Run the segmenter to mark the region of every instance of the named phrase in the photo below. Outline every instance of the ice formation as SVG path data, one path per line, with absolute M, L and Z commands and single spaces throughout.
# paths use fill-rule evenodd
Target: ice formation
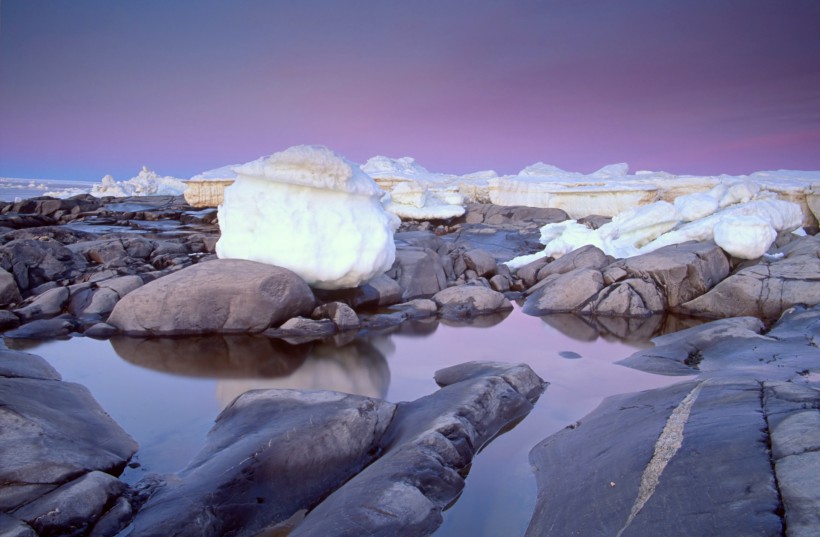
M 218 209 L 218 218 L 222 234 L 216 246 L 217 255 L 222 258 L 241 258 L 280 266 L 293 270 L 313 287 L 327 289 L 355 287 L 384 272 L 392 266 L 395 256 L 393 233 L 399 223 L 399 219 L 384 210 L 380 201 L 383 192 L 373 180 L 357 166 L 323 146 L 297 146 L 237 167 L 236 182 L 225 189 L 224 202 Z
M 236 172 L 233 170 L 238 167 L 238 164 L 233 164 L 210 170 L 201 173 L 194 176 L 186 182 L 187 188 L 184 194 L 185 199 L 192 207 L 216 207 L 223 203 L 224 195 L 224 190 L 234 182 L 236 178 Z
M 513 269 L 544 256 L 559 257 L 587 244 L 595 245 L 606 253 L 618 258 L 625 258 L 653 251 L 661 247 L 693 240 L 714 240 L 724 251 L 738 258 L 753 259 L 760 257 L 767 251 L 779 233 L 794 231 L 800 228 L 803 222 L 803 213 L 799 204 L 775 198 L 773 193 L 764 191 L 752 182 L 734 180 L 719 184 L 708 192 L 680 196 L 672 203 L 660 201 L 625 211 L 615 217 L 608 223 L 595 230 L 588 228 L 574 220 L 547 225 L 541 228 L 541 242 L 546 246 L 542 252 L 516 258 L 506 263 Z
M 486 201 L 487 175 L 496 176 L 495 172 L 481 172 L 464 176 L 431 173 L 412 158 L 406 157 L 395 159 L 383 156 L 371 157 L 362 167 L 362 170 L 373 178 L 391 196 L 385 199 L 385 205 L 389 211 L 404 219 L 444 219 L 460 216 L 465 212 L 464 203 L 479 200 Z
M 64 199 L 80 194 L 90 194 L 96 197 L 127 197 L 134 196 L 167 195 L 175 196 L 184 194 L 187 186 L 183 180 L 168 176 L 163 177 L 144 166 L 138 175 L 126 181 L 116 181 L 111 175 L 107 175 L 102 178 L 101 182 L 93 185 L 90 190 L 86 188 L 69 188 L 57 191 L 47 192 L 43 195 Z

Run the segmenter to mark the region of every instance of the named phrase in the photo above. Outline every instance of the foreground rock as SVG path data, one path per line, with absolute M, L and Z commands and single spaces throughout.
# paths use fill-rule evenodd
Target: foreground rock
M 315 300 L 310 289 L 302 279 L 287 269 L 245 260 L 221 259 L 198 264 L 145 285 L 127 295 L 117 303 L 108 322 L 128 335 L 188 334 L 258 332 L 298 315 L 308 315 L 312 312 Z
M 535 467 L 539 490 L 536 509 L 526 536 L 605 535 L 641 536 L 648 535 L 783 535 L 783 522 L 777 514 L 780 504 L 768 448 L 768 428 L 761 404 L 763 394 L 760 383 L 753 379 L 734 379 L 687 382 L 663 389 L 610 398 L 577 424 L 550 437 L 532 450 L 530 460 Z
M 289 530 L 299 524 L 289 535 L 430 535 L 441 522 L 441 511 L 456 498 L 464 485 L 463 475 L 475 453 L 504 427 L 527 414 L 545 386 L 529 367 L 503 364 L 464 364 L 437 373 L 437 381 L 445 387 L 432 395 L 410 403 L 392 404 L 379 400 L 331 392 L 303 392 L 292 390 L 251 391 L 242 395 L 219 416 L 205 447 L 181 473 L 144 484 L 153 493 L 133 522 L 132 535 L 251 535 Z M 305 510 L 311 511 L 300 524 Z
M 30 524 L 40 534 L 85 534 L 124 491 L 125 486 L 115 478 L 136 450 L 136 444 L 96 403 L 86 388 L 73 383 L 61 382 L 58 374 L 41 357 L 21 352 L 2 350 L 0 354 L 0 392 L 2 396 L 2 411 L 0 417 L 0 510 L 22 523 Z
M 204 448 L 184 470 L 168 479 L 147 502 L 134 521 L 133 535 L 158 536 L 254 535 L 286 521 L 300 510 L 310 508 L 372 461 L 378 451 L 378 444 L 396 408 L 392 404 L 361 397 L 330 392 L 302 392 L 290 390 L 251 391 L 241 396 L 218 417 Z
M 322 502 L 290 535 L 295 536 L 360 535 L 388 535 L 421 536 L 432 534 L 442 522 L 441 511 L 457 498 L 464 485 L 463 472 L 468 468 L 473 456 L 506 425 L 530 412 L 533 402 L 543 390 L 543 382 L 525 365 L 468 363 L 436 372 L 437 382 L 444 387 L 440 391 L 411 403 L 400 403 L 382 442 L 383 452 L 379 459 Z
M 820 383 L 806 380 L 820 372 L 820 308 L 792 308 L 764 335 L 761 320 L 747 317 L 720 320 L 655 339 L 656 348 L 643 350 L 619 363 L 642 370 L 669 375 L 698 375 L 695 379 L 666 388 L 610 398 L 577 423 L 543 441 L 532 450 L 529 458 L 537 469 L 538 501 L 527 536 L 562 535 L 815 535 L 820 524 L 820 495 L 818 491 L 820 435 Z

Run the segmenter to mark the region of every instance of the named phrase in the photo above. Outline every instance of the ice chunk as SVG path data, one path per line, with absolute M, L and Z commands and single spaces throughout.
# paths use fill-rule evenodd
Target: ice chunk
M 380 201 L 383 191 L 357 166 L 323 146 L 297 146 L 237 167 L 237 180 L 225 190 L 223 203 L 217 211 L 222 235 L 216 246 L 217 255 L 222 258 L 241 258 L 280 266 L 293 270 L 313 287 L 328 289 L 355 287 L 383 273 L 392 266 L 395 256 L 393 234 L 400 221 L 384 209 Z
M 107 196 L 120 197 L 156 195 L 170 195 L 175 196 L 183 194 L 187 186 L 183 180 L 168 176 L 161 177 L 153 171 L 144 166 L 138 175 L 128 180 L 119 182 L 110 175 L 106 175 L 99 184 L 94 185 L 89 193 L 96 197 L 103 197 Z
M 766 252 L 777 237 L 777 233 L 770 223 L 765 219 L 755 215 L 744 216 L 739 215 L 726 217 L 718 221 L 714 228 L 714 239 L 716 244 L 726 252 L 736 257 L 747 259 L 754 259 L 760 257 Z
M 719 199 L 709 193 L 700 192 L 681 196 L 674 200 L 674 205 L 681 217 L 683 221 L 688 222 L 704 218 L 716 212 L 720 208 Z

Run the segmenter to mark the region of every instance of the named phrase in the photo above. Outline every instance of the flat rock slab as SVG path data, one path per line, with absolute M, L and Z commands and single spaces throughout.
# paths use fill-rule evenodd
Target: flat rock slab
M 788 310 L 768 333 L 763 334 L 764 324 L 756 317 L 739 317 L 719 320 L 653 339 L 655 347 L 640 351 L 616 363 L 652 373 L 668 375 L 684 375 L 699 374 L 703 376 L 737 375 L 742 372 L 760 380 L 798 379 L 812 372 L 820 372 L 820 348 L 816 345 L 820 338 L 820 305 L 812 308 L 795 307 Z
M 247 333 L 260 332 L 271 326 L 277 326 L 288 319 L 300 315 L 309 315 L 313 310 L 315 298 L 307 284 L 293 272 L 283 268 L 250 261 L 234 259 L 222 259 L 202 263 L 180 270 L 149 283 L 129 293 L 118 302 L 107 322 L 129 335 L 170 335 L 216 333 Z
M 535 512 L 526 535 L 531 537 L 577 535 L 600 536 L 782 535 L 783 523 L 777 514 L 780 504 L 768 449 L 767 423 L 762 408 L 762 387 L 758 381 L 736 378 L 686 382 L 662 389 L 609 398 L 578 423 L 546 439 L 531 451 L 530 459 L 535 467 L 539 490 Z
M 452 318 L 467 318 L 506 311 L 514 309 L 505 295 L 486 287 L 475 285 L 464 285 L 445 289 L 435 294 L 432 299 L 441 309 L 442 316 Z

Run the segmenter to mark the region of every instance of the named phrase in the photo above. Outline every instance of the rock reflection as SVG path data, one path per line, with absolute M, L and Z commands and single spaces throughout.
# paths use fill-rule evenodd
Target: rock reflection
M 241 394 L 253 389 L 285 389 L 330 390 L 382 399 L 386 396 L 390 382 L 390 370 L 385 358 L 374 345 L 365 340 L 357 339 L 352 343 L 343 347 L 337 347 L 331 344 L 316 344 L 300 367 L 287 376 L 271 378 L 222 379 L 217 384 L 217 397 L 223 408 Z
M 248 390 L 275 388 L 317 390 L 330 390 L 379 398 L 385 398 L 390 382 L 390 370 L 384 355 L 378 348 L 390 348 L 382 342 L 379 346 L 364 339 L 358 339 L 339 345 L 332 339 L 300 345 L 291 345 L 284 341 L 256 335 L 237 335 L 227 336 L 214 335 L 182 338 L 136 338 L 121 336 L 110 339 L 114 351 L 123 359 L 136 365 L 173 374 L 217 379 L 216 395 L 223 407 Z
M 303 364 L 311 351 L 312 345 L 291 345 L 285 342 L 260 336 L 246 335 L 208 335 L 210 336 L 138 338 L 123 336 L 112 337 L 110 341 L 115 352 L 126 361 L 142 367 L 184 376 L 219 378 L 277 377 L 289 375 Z
M 541 319 L 545 324 L 578 341 L 590 342 L 600 338 L 608 340 L 621 341 L 642 347 L 651 347 L 650 339 L 702 324 L 707 320 L 671 314 L 660 314 L 642 318 L 628 317 L 611 317 L 579 315 L 571 313 L 560 313 L 542 316 Z
M 499 324 L 505 320 L 513 310 L 499 312 L 485 315 L 481 315 L 471 318 L 441 318 L 440 321 L 443 325 L 454 327 L 459 327 L 468 326 L 480 328 L 488 328 Z

